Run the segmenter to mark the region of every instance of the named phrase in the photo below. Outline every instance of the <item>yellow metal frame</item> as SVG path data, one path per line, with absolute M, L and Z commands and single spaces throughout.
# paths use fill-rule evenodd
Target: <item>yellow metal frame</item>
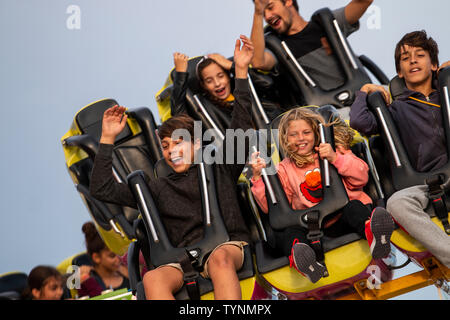
M 441 280 L 450 281 L 450 269 L 445 267 L 433 257 L 421 262 L 424 269 L 421 271 L 408 275 L 380 284 L 378 288 L 372 289 L 368 288 L 366 279 L 354 283 L 355 293 L 338 298 L 337 300 L 386 300 L 435 284 L 437 280 Z

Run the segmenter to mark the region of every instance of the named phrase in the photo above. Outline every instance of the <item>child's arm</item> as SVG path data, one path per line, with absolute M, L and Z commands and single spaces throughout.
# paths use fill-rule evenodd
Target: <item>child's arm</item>
M 247 73 L 250 62 L 253 55 L 253 46 L 250 40 L 241 34 L 240 39 L 236 40 L 234 53 L 235 69 L 235 89 L 233 93 L 235 100 L 232 113 L 230 128 L 234 130 L 241 129 L 245 132 L 250 129 L 253 129 L 252 114 L 251 112 L 252 102 Z M 249 153 L 249 142 L 246 136 L 243 141 L 225 141 L 223 153 L 227 154 L 227 144 L 234 143 L 235 147 L 234 146 L 233 164 L 229 166 L 230 170 L 232 171 L 233 179 L 237 180 L 241 173 L 245 165 L 237 154 L 236 150 L 243 150 L 246 160 Z M 223 159 L 227 159 L 226 155 Z
M 125 108 L 117 105 L 106 110 L 103 117 L 102 126 L 102 133 L 99 148 L 94 161 L 89 189 L 92 196 L 98 200 L 136 208 L 138 207 L 133 195 L 127 184 L 117 182 L 114 178 L 112 172 L 112 153 L 116 136 L 122 131 L 126 124 L 127 116 L 125 113 Z
M 335 166 L 338 172 L 342 177 L 346 185 L 349 190 L 355 190 L 363 188 L 367 184 L 368 180 L 368 174 L 369 168 L 366 162 L 361 159 L 352 153 L 351 150 L 344 149 L 342 146 L 337 146 L 336 149 L 337 149 L 336 156 L 335 160 L 329 163 Z
M 390 98 L 387 92 L 384 87 L 372 84 L 367 84 L 362 87 L 360 91 L 356 92 L 355 101 L 351 107 L 350 114 L 350 126 L 364 135 L 369 136 L 378 133 L 378 127 L 375 115 L 368 109 L 367 102 L 367 96 L 372 93 L 379 90 L 382 94 L 386 102 L 389 103 Z
M 266 194 L 265 189 L 265 185 L 261 176 L 262 169 L 266 167 L 265 160 L 259 157 L 259 151 L 252 154 L 250 163 L 253 172 L 253 176 L 251 180 L 252 184 L 251 190 L 253 194 L 256 201 L 264 213 L 268 213 L 268 208 Z M 282 163 L 281 163 L 277 170 L 277 173 L 285 193 L 288 201 L 292 205 L 293 198 L 294 192 L 290 186 L 286 171 Z
M 186 105 L 186 93 L 188 82 L 188 75 L 187 70 L 189 57 L 181 53 L 175 52 L 173 55 L 174 59 L 175 71 L 173 85 L 173 89 L 170 100 L 171 110 L 171 114 L 172 116 L 187 112 Z

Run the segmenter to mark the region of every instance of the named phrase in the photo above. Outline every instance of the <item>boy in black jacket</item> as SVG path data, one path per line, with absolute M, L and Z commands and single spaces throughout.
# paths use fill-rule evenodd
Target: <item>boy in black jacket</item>
M 164 159 L 174 172 L 167 177 L 159 178 L 155 181 L 149 181 L 149 187 L 157 205 L 172 244 L 177 247 L 183 247 L 199 241 L 203 236 L 202 203 L 196 166 L 193 162 L 195 153 L 200 147 L 200 141 L 194 141 L 194 120 L 186 115 L 180 115 L 165 121 L 159 130 Z M 204 267 L 203 276 L 212 280 L 216 299 L 241 299 L 241 291 L 236 271 L 243 267 L 243 247 L 249 240 L 249 234 L 239 208 L 236 192 L 236 183 L 245 164 L 214 165 L 216 183 L 218 189 L 220 209 L 231 241 L 218 246 L 210 255 Z M 115 106 L 105 111 L 102 126 L 102 133 L 99 150 L 96 156 L 91 178 L 90 193 L 99 200 L 137 208 L 136 202 L 128 186 L 116 182 L 112 176 L 112 162 L 111 155 L 115 138 L 124 128 L 127 118 L 124 107 Z M 236 84 L 234 94 L 236 101 L 232 115 L 231 128 L 247 130 L 251 128 L 251 101 L 247 78 L 247 70 L 253 54 L 253 47 L 251 41 L 242 35 L 240 40 L 236 41 L 234 57 L 236 66 Z M 174 299 L 174 294 L 183 286 L 183 273 L 181 267 L 175 260 L 173 264 L 161 266 L 146 273 L 144 277 L 144 286 L 147 299 Z M 180 139 L 172 139 L 172 133 L 177 129 L 184 129 L 190 132 L 191 142 Z
M 396 46 L 395 59 L 398 76 L 404 80 L 407 88 L 401 96 L 390 104 L 389 110 L 396 125 L 412 165 L 417 172 L 426 172 L 442 167 L 448 161 L 439 94 L 433 81 L 433 73 L 442 68 L 450 65 L 450 61 L 445 63 L 439 69 L 438 52 L 438 46 L 432 38 L 428 38 L 425 31 L 417 31 L 406 34 Z M 419 241 L 446 266 L 450 268 L 450 238 L 447 234 L 431 221 L 430 216 L 423 210 L 429 205 L 428 186 L 424 185 L 419 185 L 395 192 L 388 200 L 387 209 L 398 223 L 413 237 Z M 375 115 L 368 109 L 366 99 L 371 92 L 380 91 L 389 105 L 390 100 L 389 94 L 382 85 L 366 84 L 356 94 L 356 98 L 350 112 L 350 126 L 368 136 L 379 132 Z

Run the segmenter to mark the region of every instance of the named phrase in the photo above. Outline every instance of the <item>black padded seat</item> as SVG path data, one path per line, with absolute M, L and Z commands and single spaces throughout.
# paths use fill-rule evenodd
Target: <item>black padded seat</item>
M 384 73 L 368 58 L 363 55 L 360 60 L 352 50 L 347 40 L 339 35 L 340 31 L 336 28 L 334 15 L 329 8 L 324 8 L 315 12 L 311 17 L 311 21 L 316 21 L 321 25 L 325 32 L 328 41 L 340 68 L 345 82 L 332 89 L 322 89 L 321 84 L 316 81 L 304 70 L 300 71 L 296 65 L 297 62 L 301 65 L 300 61 L 293 61 L 290 57 L 289 53 L 284 49 L 281 41 L 276 34 L 270 27 L 266 28 L 265 40 L 267 48 L 271 50 L 278 59 L 282 73 L 288 75 L 289 84 L 292 88 L 289 93 L 291 97 L 283 97 L 286 103 L 293 105 L 315 105 L 320 106 L 330 104 L 339 108 L 348 107 L 353 103 L 356 92 L 365 84 L 371 82 L 370 78 L 364 68 L 365 67 L 383 84 L 387 84 L 388 79 Z M 290 92 L 300 92 L 301 97 L 295 96 Z
M 12 272 L 0 276 L 0 300 L 17 300 L 21 299 L 21 295 L 27 286 L 27 282 L 28 276 L 26 273 L 20 272 Z

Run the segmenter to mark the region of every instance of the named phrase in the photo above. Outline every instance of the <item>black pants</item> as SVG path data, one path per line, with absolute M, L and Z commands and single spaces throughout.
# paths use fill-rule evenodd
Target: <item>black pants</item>
M 324 235 L 334 238 L 351 233 L 356 233 L 365 239 L 365 223 L 370 217 L 372 208 L 371 205 L 365 205 L 361 202 L 357 200 L 352 200 L 340 211 L 342 214 L 340 218 L 333 224 L 330 227 L 323 229 Z M 275 249 L 288 257 L 291 253 L 292 245 L 295 239 L 297 239 L 302 243 L 310 245 L 310 241 L 307 239 L 308 229 L 298 226 L 294 227 L 289 227 L 281 231 L 274 231 L 275 239 Z

